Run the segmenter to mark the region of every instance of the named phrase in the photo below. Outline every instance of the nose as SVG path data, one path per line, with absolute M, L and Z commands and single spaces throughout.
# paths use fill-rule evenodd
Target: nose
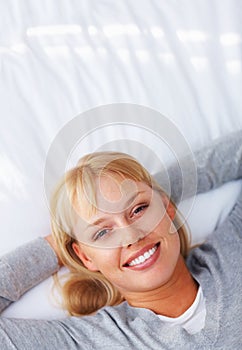
M 147 232 L 143 230 L 139 227 L 137 227 L 134 225 L 130 225 L 122 229 L 123 230 L 122 235 L 122 246 L 125 247 L 129 247 L 135 243 L 143 239 L 147 234 Z

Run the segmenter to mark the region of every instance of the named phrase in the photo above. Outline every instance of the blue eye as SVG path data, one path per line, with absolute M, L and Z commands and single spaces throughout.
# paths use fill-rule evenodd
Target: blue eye
M 95 240 L 97 240 L 103 237 L 109 232 L 111 231 L 108 229 L 104 229 L 99 231 L 95 234 L 94 239 Z
M 144 204 L 146 205 L 142 205 L 136 208 L 133 212 L 134 215 L 136 215 L 145 210 L 148 206 L 148 204 Z

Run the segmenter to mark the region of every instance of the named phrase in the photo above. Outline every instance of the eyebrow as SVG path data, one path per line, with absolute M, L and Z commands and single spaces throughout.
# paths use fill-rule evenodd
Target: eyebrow
M 127 200 L 124 207 L 126 208 L 127 206 L 129 207 L 136 198 L 141 194 L 145 193 L 147 191 L 139 191 L 137 192 Z M 93 226 L 97 226 L 106 221 L 108 219 L 104 217 L 100 217 L 102 218 L 99 218 L 93 222 L 88 225 L 85 229 L 86 230 L 91 227 Z

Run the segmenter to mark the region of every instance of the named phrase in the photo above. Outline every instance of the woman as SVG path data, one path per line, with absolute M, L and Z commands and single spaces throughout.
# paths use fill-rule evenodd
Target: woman
M 52 222 L 53 238 L 38 239 L 2 258 L 0 268 L 2 282 L 0 303 L 2 311 L 11 301 L 17 300 L 26 290 L 58 270 L 58 259 L 70 268 L 71 276 L 64 284 L 65 306 L 72 315 L 86 314 L 90 316 L 68 318 L 54 321 L 0 319 L 0 339 L 4 349 L 113 349 L 223 349 L 228 348 L 239 349 L 241 344 L 241 291 L 242 287 L 241 270 L 242 195 L 240 194 L 237 202 L 227 219 L 201 246 L 191 250 L 185 259 L 186 247 L 185 229 L 179 223 L 174 205 L 148 173 L 135 161 L 124 154 L 91 154 L 81 160 L 77 169 L 71 170 L 57 188 L 52 201 Z M 198 169 L 198 192 L 204 192 L 242 176 L 242 131 L 216 142 L 211 146 L 196 154 Z M 179 198 L 181 189 L 175 168 L 170 168 L 170 176 L 173 200 Z M 189 164 L 186 164 L 186 176 L 189 176 Z M 156 177 L 161 180 L 161 174 Z

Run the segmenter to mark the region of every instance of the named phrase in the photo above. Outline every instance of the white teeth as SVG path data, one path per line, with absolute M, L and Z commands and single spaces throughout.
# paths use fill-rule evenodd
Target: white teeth
M 157 249 L 157 246 L 154 247 L 150 249 L 142 255 L 141 255 L 133 260 L 127 265 L 129 266 L 133 266 L 143 263 L 145 261 L 154 254 Z

